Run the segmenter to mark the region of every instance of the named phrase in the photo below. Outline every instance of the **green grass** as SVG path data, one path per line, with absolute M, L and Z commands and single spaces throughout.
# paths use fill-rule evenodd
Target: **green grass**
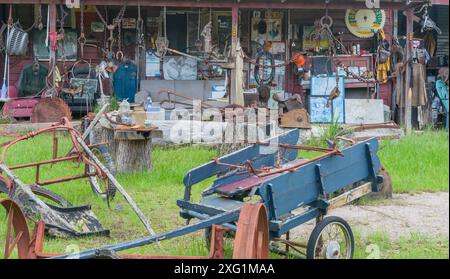
M 176 205 L 176 199 L 181 198 L 184 192 L 182 181 L 184 174 L 190 169 L 209 161 L 217 155 L 217 150 L 208 148 L 190 146 L 173 149 L 169 148 L 155 148 L 153 155 L 153 171 L 144 173 L 138 173 L 116 176 L 149 219 L 156 232 L 165 232 L 185 225 L 185 221 L 178 215 L 179 209 Z M 399 141 L 387 141 L 381 144 L 380 158 L 393 177 L 395 192 L 412 191 L 448 191 L 448 133 L 428 131 L 422 134 L 406 137 Z M 109 209 L 105 201 L 93 194 L 87 181 L 77 180 L 48 188 L 63 196 L 75 205 L 91 204 L 94 212 L 105 228 L 111 230 L 111 237 L 92 237 L 63 239 L 46 237 L 45 252 L 70 252 L 74 245 L 81 250 L 138 238 L 147 235 L 143 225 L 124 199 L 118 193 Z M 428 239 L 417 236 L 394 243 L 382 237 L 372 236 L 368 239 L 359 239 L 357 243 L 358 249 L 363 249 L 372 242 L 382 247 L 386 258 L 431 257 L 446 256 L 442 247 L 447 247 L 448 258 L 448 241 Z M 51 137 L 37 137 L 12 148 L 8 154 L 7 165 L 46 159 L 52 158 Z M 208 251 L 203 240 L 203 232 L 198 232 L 190 235 L 162 242 L 164 249 L 172 255 L 207 255 Z M 67 164 L 48 166 L 41 170 L 41 180 L 80 173 L 82 170 L 75 164 Z M 149 245 L 126 251 L 130 253 L 162 254 L 155 245 Z M 34 180 L 34 170 L 29 169 L 15 172 L 28 184 Z M 5 236 L 5 213 L 0 209 L 0 247 L 2 247 Z M 211 179 L 193 187 L 194 199 L 198 200 L 201 191 L 211 184 Z M 68 138 L 61 138 L 59 151 L 60 155 L 68 151 Z M 231 256 L 232 244 L 227 241 L 226 256 Z M 357 250 L 357 257 L 366 258 L 365 250 Z M 414 245 L 407 245 L 410 240 Z M 2 138 L 0 142 L 7 140 Z
M 364 238 L 357 234 L 355 235 L 356 242 L 355 258 L 364 259 L 449 259 L 449 242 L 448 238 L 433 238 L 418 234 L 413 234 L 407 237 L 403 237 L 397 241 L 392 241 L 385 232 L 375 232 Z
M 442 191 L 448 191 L 449 187 L 449 143 L 448 132 L 427 130 L 421 133 L 416 133 L 398 140 L 383 141 L 380 146 L 379 155 L 381 161 L 392 176 L 393 188 L 395 192 L 419 192 L 427 191 L 431 192 Z

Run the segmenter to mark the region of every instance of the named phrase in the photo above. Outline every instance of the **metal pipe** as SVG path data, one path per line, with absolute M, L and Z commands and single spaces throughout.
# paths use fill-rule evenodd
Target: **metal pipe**
M 96 251 L 103 250 L 108 250 L 116 252 L 125 250 L 146 245 L 160 241 L 169 239 L 189 234 L 212 226 L 213 225 L 220 225 L 226 223 L 237 221 L 239 217 L 240 209 L 239 209 L 223 213 L 212 217 L 206 220 L 180 228 L 171 231 L 166 233 L 153 236 L 149 237 L 145 237 L 140 239 L 128 241 L 117 244 L 109 245 L 84 251 L 79 253 L 69 254 L 64 255 L 52 258 L 55 259 L 85 259 L 95 257 Z
M 65 157 L 54 159 L 49 160 L 45 161 L 28 163 L 19 165 L 11 166 L 9 166 L 9 169 L 12 170 L 20 169 L 25 168 L 43 165 L 51 164 L 59 162 L 75 160 L 79 158 L 78 154 L 73 156 Z
M 60 178 L 53 179 L 41 182 L 37 181 L 36 182 L 37 185 L 41 186 L 45 186 L 60 183 L 75 180 L 85 178 L 96 175 L 96 173 L 87 173 L 83 174 Z

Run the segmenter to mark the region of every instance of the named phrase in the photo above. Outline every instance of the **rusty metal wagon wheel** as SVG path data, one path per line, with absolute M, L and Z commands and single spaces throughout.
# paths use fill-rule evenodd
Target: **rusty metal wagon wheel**
M 24 259 L 28 258 L 29 248 L 31 238 L 29 232 L 27 223 L 24 214 L 20 208 L 13 200 L 9 199 L 1 199 L 0 204 L 6 209 L 7 215 L 7 227 L 4 252 L 3 257 L 7 260 L 12 254 L 15 248 L 17 247 L 18 254 L 17 255 L 19 259 Z
M 107 177 L 103 178 L 95 176 L 91 176 L 89 179 L 93 192 L 100 196 L 108 201 L 112 200 L 115 196 L 117 190 L 116 188 Z M 107 146 L 101 145 L 96 147 L 91 150 L 94 154 L 108 169 L 111 173 L 115 173 L 114 169 L 114 164 L 111 156 L 108 150 Z M 92 166 L 89 166 L 89 172 L 94 171 Z
M 354 237 L 350 226 L 344 219 L 334 216 L 325 218 L 318 223 L 312 232 L 307 245 L 307 259 L 349 259 L 353 258 L 354 250 Z
M 233 258 L 236 259 L 267 259 L 269 255 L 269 233 L 267 213 L 264 204 L 251 204 L 247 203 L 242 207 L 238 222 L 234 245 Z

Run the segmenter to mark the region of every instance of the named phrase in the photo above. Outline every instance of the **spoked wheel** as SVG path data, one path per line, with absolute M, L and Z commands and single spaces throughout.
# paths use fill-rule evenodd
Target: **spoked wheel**
M 354 237 L 351 229 L 348 223 L 340 217 L 332 216 L 324 219 L 318 223 L 312 232 L 307 247 L 307 259 L 349 259 L 353 258 L 354 250 Z
M 103 178 L 96 176 L 90 176 L 90 182 L 93 192 L 104 198 L 108 200 L 112 200 L 115 196 L 116 192 L 116 188 L 107 177 Z M 99 146 L 92 149 L 92 151 L 97 158 L 110 170 L 110 172 L 114 173 L 114 167 L 112 159 L 106 146 Z M 89 166 L 89 173 L 94 171 L 93 167 Z
M 263 204 L 245 204 L 242 208 L 239 218 L 237 228 L 234 246 L 233 257 L 235 259 L 267 259 L 269 255 L 269 232 L 267 214 L 266 210 Z
M 27 224 L 26 219 L 22 211 L 18 205 L 14 201 L 10 199 L 1 199 L 0 204 L 6 209 L 7 215 L 7 226 L 5 243 L 4 256 L 3 254 L 4 259 L 8 259 L 11 255 L 16 247 L 18 252 L 18 259 L 25 259 L 29 256 L 28 250 L 30 243 L 30 235 Z

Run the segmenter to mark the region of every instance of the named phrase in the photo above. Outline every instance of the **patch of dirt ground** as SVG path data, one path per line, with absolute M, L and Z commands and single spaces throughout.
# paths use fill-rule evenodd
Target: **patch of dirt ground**
M 349 205 L 332 210 L 327 214 L 330 216 L 338 216 L 346 220 L 350 225 L 354 231 L 358 231 L 363 237 L 378 232 L 382 232 L 387 233 L 392 240 L 397 240 L 403 237 L 409 237 L 411 233 L 414 233 L 431 237 L 440 237 L 449 238 L 449 192 L 440 192 L 438 193 L 395 194 L 392 199 L 386 200 L 378 201 L 364 205 Z M 291 238 L 307 239 L 315 224 L 314 220 L 291 231 Z

